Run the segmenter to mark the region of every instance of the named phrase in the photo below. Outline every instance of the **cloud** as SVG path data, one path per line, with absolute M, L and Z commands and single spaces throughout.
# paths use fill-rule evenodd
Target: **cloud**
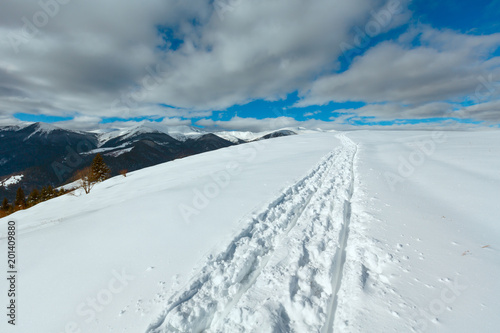
M 57 122 L 55 125 L 63 128 L 75 130 L 86 131 L 94 130 L 100 128 L 102 119 L 101 117 L 92 116 L 88 116 L 84 115 L 85 116 L 79 116 L 75 117 L 71 120 Z
M 197 109 L 223 109 L 236 104 L 242 104 L 255 99 L 275 100 L 282 98 L 291 92 L 298 90 L 323 72 L 336 69 L 339 65 L 338 58 L 341 53 L 340 45 L 343 41 L 352 39 L 352 26 L 371 20 L 370 11 L 376 10 L 386 3 L 382 1 L 353 0 L 347 3 L 339 0 L 316 0 L 305 3 L 300 0 L 265 0 L 247 1 L 239 0 L 233 7 L 232 11 L 225 13 L 223 21 L 216 15 L 212 15 L 206 25 L 195 34 L 186 36 L 182 47 L 166 57 L 167 74 L 164 83 L 150 94 L 148 101 L 156 102 L 161 98 L 166 98 L 178 106 Z
M 487 123 L 500 124 L 500 100 L 495 100 L 477 104 L 459 109 L 456 113 L 462 118 L 474 119 L 476 120 L 483 121 Z
M 319 114 L 322 112 L 319 110 L 318 110 L 311 112 L 307 112 L 302 115 L 305 117 L 310 117 L 317 114 Z
M 0 126 L 7 126 L 12 125 L 19 124 L 22 122 L 8 114 L 1 114 L 0 112 Z
M 98 130 L 105 131 L 119 129 L 124 129 L 143 125 L 161 130 L 166 128 L 170 128 L 178 126 L 191 126 L 191 120 L 178 118 L 165 118 L 160 121 L 150 120 L 143 120 L 139 121 L 133 120 L 129 120 L 125 121 L 119 120 L 103 123 L 101 117 L 85 116 L 80 116 L 68 121 L 61 121 L 54 124 L 59 127 L 67 129 L 85 131 L 91 131 Z M 1 123 L 1 117 L 0 119 L 0 125 Z
M 354 0 L 347 3 L 340 0 L 316 0 L 305 3 L 301 0 L 277 0 L 231 1 L 231 9 L 222 16 L 210 0 L 179 1 L 175 0 L 149 0 L 133 3 L 114 0 L 96 1 L 27 0 L 20 2 L 10 1 L 3 5 L 0 17 L 0 68 L 0 112 L 48 113 L 115 117 L 120 116 L 132 117 L 142 115 L 165 116 L 166 109 L 158 104 L 170 105 L 184 113 L 225 108 L 255 99 L 277 100 L 293 91 L 298 90 L 323 72 L 337 69 L 340 42 L 353 39 L 352 25 L 362 25 L 371 20 L 370 11 L 377 10 L 385 5 L 384 1 Z M 181 42 L 172 48 L 174 40 Z
M 355 116 L 360 117 L 371 117 L 376 118 L 377 121 L 388 121 L 396 118 L 405 119 L 417 119 L 434 118 L 451 117 L 454 109 L 457 106 L 446 102 L 434 102 L 421 105 L 408 106 L 397 103 L 370 104 L 356 109 L 343 109 L 335 110 L 336 115 L 338 112 L 346 118 Z M 335 119 L 336 117 L 331 118 Z
M 345 125 L 354 120 L 373 116 L 375 120 L 441 118 L 461 115 L 490 122 L 498 121 L 495 100 L 499 99 L 500 58 L 491 56 L 500 45 L 500 34 L 471 35 L 419 25 L 410 28 L 400 36 L 374 45 L 357 43 L 361 32 L 370 38 L 388 39 L 382 34 L 408 23 L 411 17 L 407 0 L 310 0 L 221 0 L 228 6 L 221 8 L 218 2 L 206 0 L 148 0 L 133 3 L 116 0 L 26 0 L 5 2 L 0 13 L 0 86 L 0 121 L 11 121 L 14 113 L 25 113 L 75 117 L 64 124 L 83 129 L 99 125 L 102 119 L 111 117 L 125 119 L 137 117 L 164 118 L 173 123 L 187 124 L 191 118 L 211 117 L 213 110 L 222 110 L 260 99 L 270 101 L 281 100 L 298 90 L 300 99 L 295 106 L 325 105 L 331 102 L 360 101 L 369 104 L 359 109 L 338 111 L 345 114 L 332 117 L 333 126 Z M 303 124 L 285 116 L 270 120 L 236 117 L 228 122 L 200 120 L 208 126 L 261 129 Z M 341 62 L 347 44 L 359 54 L 344 71 Z M 310 119 L 306 125 L 329 128 L 327 123 Z M 473 111 L 468 104 L 481 104 Z M 312 117 L 314 112 L 304 112 L 304 117 Z
M 167 126 L 190 126 L 191 124 L 191 120 L 178 118 L 164 118 L 159 124 Z
M 115 0 L 66 1 L 46 0 L 27 0 L 20 2 L 9 1 L 2 5 L 0 16 L 0 68 L 0 110 L 4 112 L 53 113 L 66 114 L 71 112 L 97 116 L 118 116 L 122 111 L 110 109 L 112 102 L 122 94 L 134 89 L 148 73 L 148 66 L 153 66 L 163 59 L 157 47 L 163 43 L 157 28 L 160 24 L 174 26 L 196 17 L 201 17 L 211 8 L 206 1 L 194 0 L 189 2 L 170 0 L 166 1 L 152 0 L 131 3 Z M 141 103 L 140 107 L 128 110 L 130 115 L 143 115 L 145 106 L 154 114 L 162 114 L 163 108 L 149 103 Z
M 312 130 L 320 130 L 324 131 L 337 130 L 341 131 L 352 130 L 430 130 L 438 128 L 443 129 L 458 129 L 462 130 L 471 129 L 477 129 L 479 125 L 472 123 L 460 123 L 455 120 L 445 119 L 441 121 L 431 122 L 418 122 L 414 123 L 403 120 L 397 120 L 388 124 L 381 124 L 371 119 L 364 119 L 353 114 L 346 113 L 332 118 L 328 121 L 312 119 L 302 121 L 298 121 L 292 118 L 286 117 L 260 119 L 235 117 L 229 120 L 223 121 L 215 121 L 211 119 L 203 119 L 196 122 L 196 125 L 202 126 L 207 130 L 219 131 L 228 130 L 260 132 L 271 131 L 286 128 L 296 129 L 300 128 Z M 352 122 L 356 119 L 357 123 Z
M 405 105 L 418 105 L 448 101 L 459 102 L 467 96 L 473 95 L 481 84 L 481 80 L 491 74 L 497 81 L 500 77 L 500 57 L 487 59 L 488 55 L 500 46 L 500 34 L 481 36 L 466 35 L 448 31 L 440 31 L 424 26 L 407 33 L 397 41 L 387 41 L 374 46 L 363 55 L 355 58 L 351 66 L 343 73 L 324 76 L 312 83 L 310 88 L 301 94 L 302 99 L 295 106 L 323 105 L 330 102 L 361 101 L 369 103 L 399 103 Z M 421 109 L 420 118 L 433 111 L 429 107 Z M 418 42 L 420 46 L 412 46 L 412 42 Z M 394 113 L 389 115 L 394 117 L 399 115 Z M 496 90 L 495 96 L 500 95 Z
M 236 116 L 231 119 L 226 121 L 207 119 L 202 119 L 196 122 L 196 125 L 201 126 L 209 130 L 229 130 L 246 131 L 259 132 L 279 129 L 287 127 L 293 127 L 298 126 L 299 122 L 293 118 L 287 117 L 267 118 L 263 119 L 249 118 L 244 118 Z

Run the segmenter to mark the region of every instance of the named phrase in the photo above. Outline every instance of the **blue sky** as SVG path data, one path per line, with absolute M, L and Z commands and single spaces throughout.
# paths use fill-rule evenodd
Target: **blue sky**
M 422 23 L 429 24 L 438 29 L 452 29 L 463 33 L 482 34 L 490 34 L 500 31 L 500 1 L 481 0 L 473 1 L 452 1 L 452 0 L 438 1 L 416 0 L 410 5 L 410 9 L 414 12 L 414 19 Z
M 206 0 L 196 0 L 189 4 L 169 0 L 161 5 L 154 1 L 146 1 L 143 6 L 126 4 L 113 0 L 64 7 L 47 25 L 37 27 L 39 34 L 32 36 L 26 35 L 26 29 L 16 17 L 27 17 L 41 10 L 37 2 L 29 0 L 31 6 L 6 5 L 0 29 L 8 29 L 6 42 L 0 45 L 0 70 L 0 123 L 18 120 L 49 122 L 82 129 L 90 129 L 111 124 L 129 124 L 152 121 L 173 125 L 187 125 L 242 130 L 246 128 L 265 129 L 272 119 L 282 119 L 281 124 L 319 128 L 381 127 L 449 124 L 454 123 L 497 127 L 500 123 L 500 1 L 441 1 L 405 0 L 375 1 L 361 0 L 355 4 L 346 4 L 339 0 L 315 0 L 310 2 L 277 0 L 274 8 L 269 8 L 264 1 L 227 0 L 222 10 Z M 90 14 L 95 25 L 89 28 L 84 17 L 78 17 L 83 8 L 104 5 L 114 6 L 123 19 L 114 19 L 100 12 Z

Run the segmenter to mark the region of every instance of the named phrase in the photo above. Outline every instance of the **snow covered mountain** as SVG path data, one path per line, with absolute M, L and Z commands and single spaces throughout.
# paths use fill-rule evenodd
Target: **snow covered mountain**
M 14 186 L 0 186 L 0 197 L 6 197 L 12 199 L 19 185 L 28 191 L 35 187 L 42 187 L 50 184 L 56 185 L 71 177 L 76 167 L 88 161 L 81 154 L 93 148 L 97 143 L 97 135 L 93 134 L 66 130 L 50 125 L 38 123 L 22 126 L 0 127 L 0 183 L 13 176 L 23 175 L 22 179 Z
M 117 332 L 439 332 L 497 332 L 500 324 L 500 283 L 498 200 L 500 184 L 500 132 L 359 131 L 348 133 L 319 133 L 285 137 L 230 147 L 132 172 L 126 177 L 117 176 L 95 186 L 91 193 L 60 196 L 0 220 L 0 248 L 7 248 L 7 221 L 16 221 L 19 241 L 19 319 L 16 328 L 0 321 L 1 332 L 71 332 L 94 333 Z M 7 290 L 7 279 L 0 279 L 0 290 Z
M 250 140 L 229 140 L 221 136 L 188 126 L 163 127 L 156 124 L 139 125 L 135 127 L 104 132 L 84 132 L 65 129 L 49 124 L 35 123 L 17 126 L 0 127 L 0 198 L 6 197 L 12 200 L 19 185 L 28 193 L 34 188 L 50 185 L 57 187 L 70 180 L 79 169 L 89 165 L 95 154 L 101 153 L 110 167 L 114 176 L 121 170 L 132 171 L 180 158 L 246 142 Z M 14 186 L 2 186 L 8 178 L 23 175 L 22 179 Z M 256 136 L 251 139 L 259 139 L 269 133 Z M 286 131 L 286 135 L 296 134 L 291 131 Z M 278 132 L 273 136 L 280 136 L 283 132 Z M 232 136 L 228 131 L 226 137 Z

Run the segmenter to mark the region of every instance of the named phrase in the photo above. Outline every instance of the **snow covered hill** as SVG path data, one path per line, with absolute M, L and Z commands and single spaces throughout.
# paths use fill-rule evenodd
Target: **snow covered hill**
M 14 220 L 18 227 L 19 280 L 18 291 L 19 316 L 16 328 L 1 322 L 1 332 L 260 332 L 495 332 L 500 325 L 499 314 L 500 232 L 498 201 L 500 190 L 500 132 L 386 132 L 360 131 L 347 133 L 313 133 L 279 138 L 230 147 L 132 172 L 125 177 L 119 176 L 97 185 L 89 195 L 62 196 L 0 220 L 0 248 L 6 248 L 7 221 Z M 6 280 L 2 279 L 0 290 L 7 290 Z M 0 266 L 7 272 L 5 259 Z
M 343 144 L 321 160 L 317 167 L 299 181 L 284 191 L 281 195 L 250 221 L 249 225 L 229 244 L 228 248 L 209 261 L 200 274 L 180 296 L 172 298 L 159 321 L 150 327 L 150 332 L 244 332 L 318 332 L 333 325 L 336 303 L 335 298 L 340 285 L 350 218 L 350 201 L 353 189 L 353 161 L 357 149 L 355 144 L 344 136 L 339 135 Z

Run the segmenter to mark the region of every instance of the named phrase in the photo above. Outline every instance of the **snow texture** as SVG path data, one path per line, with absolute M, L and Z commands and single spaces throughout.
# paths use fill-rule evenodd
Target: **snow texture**
M 6 248 L 7 220 L 17 221 L 19 254 L 19 321 L 15 328 L 1 321 L 0 332 L 103 332 L 354 332 L 497 332 L 500 325 L 500 283 L 498 203 L 500 183 L 500 133 L 496 131 L 467 132 L 451 131 L 358 131 L 346 133 L 308 133 L 234 146 L 174 161 L 115 177 L 97 185 L 88 196 L 79 192 L 58 197 L 0 219 L 0 248 Z M 116 289 L 116 276 L 130 277 L 120 289 Z M 0 290 L 7 290 L 6 279 L 1 279 Z M 182 214 L 184 207 L 190 207 L 190 216 Z
M 343 145 L 324 158 L 307 176 L 289 188 L 267 207 L 251 220 L 247 229 L 235 238 L 226 250 L 218 255 L 203 268 L 199 277 L 194 280 L 189 288 L 170 300 L 170 305 L 157 324 L 152 325 L 149 332 L 217 332 L 221 331 L 240 332 L 318 332 L 333 324 L 336 305 L 335 297 L 340 285 L 351 212 L 350 201 L 353 191 L 353 163 L 357 145 L 340 133 Z

